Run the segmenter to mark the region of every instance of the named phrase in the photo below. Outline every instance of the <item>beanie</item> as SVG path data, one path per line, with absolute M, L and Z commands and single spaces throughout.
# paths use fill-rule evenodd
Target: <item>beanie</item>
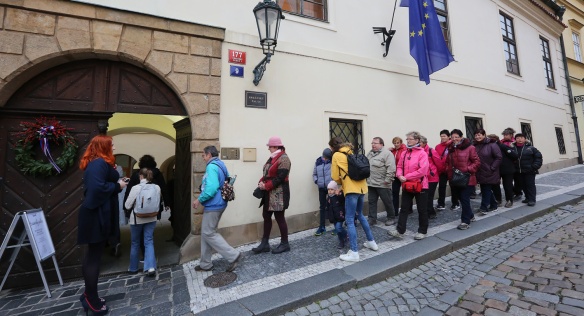
M 327 189 L 331 189 L 336 190 L 338 189 L 338 186 L 336 182 L 335 181 L 331 181 L 327 186 Z
M 328 148 L 324 149 L 324 150 L 322 154 L 322 157 L 329 159 L 333 158 L 332 157 L 332 151 Z

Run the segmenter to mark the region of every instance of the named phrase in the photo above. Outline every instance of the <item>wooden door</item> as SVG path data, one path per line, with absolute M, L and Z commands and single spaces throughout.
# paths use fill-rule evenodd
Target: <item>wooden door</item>
M 188 117 L 174 124 L 176 131 L 176 153 L 174 190 L 174 205 L 172 226 L 174 234 L 172 239 L 180 246 L 191 230 L 191 196 L 192 170 L 190 146 L 192 135 L 190 123 Z

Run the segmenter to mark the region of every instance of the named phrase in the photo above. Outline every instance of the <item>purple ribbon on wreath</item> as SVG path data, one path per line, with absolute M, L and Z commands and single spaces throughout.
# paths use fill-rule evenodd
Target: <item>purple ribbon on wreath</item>
M 63 172 L 55 162 L 50 152 L 48 135 L 49 136 L 54 130 L 54 126 L 42 126 L 37 133 L 38 133 L 40 137 L 39 138 L 41 149 L 44 154 L 55 169 L 58 173 Z

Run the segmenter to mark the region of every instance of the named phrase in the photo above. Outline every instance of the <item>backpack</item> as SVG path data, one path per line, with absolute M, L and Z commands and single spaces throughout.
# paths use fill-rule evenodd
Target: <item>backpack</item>
M 370 166 L 369 161 L 365 155 L 361 154 L 352 154 L 342 153 L 347 156 L 348 168 L 348 172 L 344 170 L 346 174 L 343 178 L 344 180 L 348 174 L 350 179 L 355 180 L 362 180 L 368 178 L 370 175 Z
M 161 199 L 160 192 L 157 192 L 156 187 L 158 185 L 151 183 L 148 183 L 141 185 L 141 189 L 136 199 L 135 204 L 134 212 L 135 216 L 140 218 L 157 216 L 161 203 Z
M 220 189 L 221 191 L 221 195 L 223 200 L 227 202 L 231 201 L 235 199 L 235 195 L 233 186 L 231 182 L 232 177 L 228 177 L 225 171 L 219 165 L 214 163 L 217 166 L 221 169 L 224 174 L 225 179 L 223 184 Z M 233 179 L 235 179 L 234 175 Z

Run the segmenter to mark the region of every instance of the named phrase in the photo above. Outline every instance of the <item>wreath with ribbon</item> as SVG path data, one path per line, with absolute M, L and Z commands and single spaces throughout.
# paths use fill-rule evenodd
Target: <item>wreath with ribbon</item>
M 33 122 L 21 122 L 20 125 L 24 130 L 15 135 L 20 138 L 15 147 L 15 159 L 22 173 L 36 177 L 40 176 L 44 177 L 48 177 L 52 175 L 59 174 L 74 164 L 76 159 L 78 147 L 74 139 L 68 132 L 73 128 L 68 128 L 55 118 L 39 117 Z M 54 159 L 51 153 L 51 145 L 64 146 L 63 150 L 60 156 Z M 39 144 L 45 159 L 37 160 L 35 156 L 34 149 L 36 144 Z

